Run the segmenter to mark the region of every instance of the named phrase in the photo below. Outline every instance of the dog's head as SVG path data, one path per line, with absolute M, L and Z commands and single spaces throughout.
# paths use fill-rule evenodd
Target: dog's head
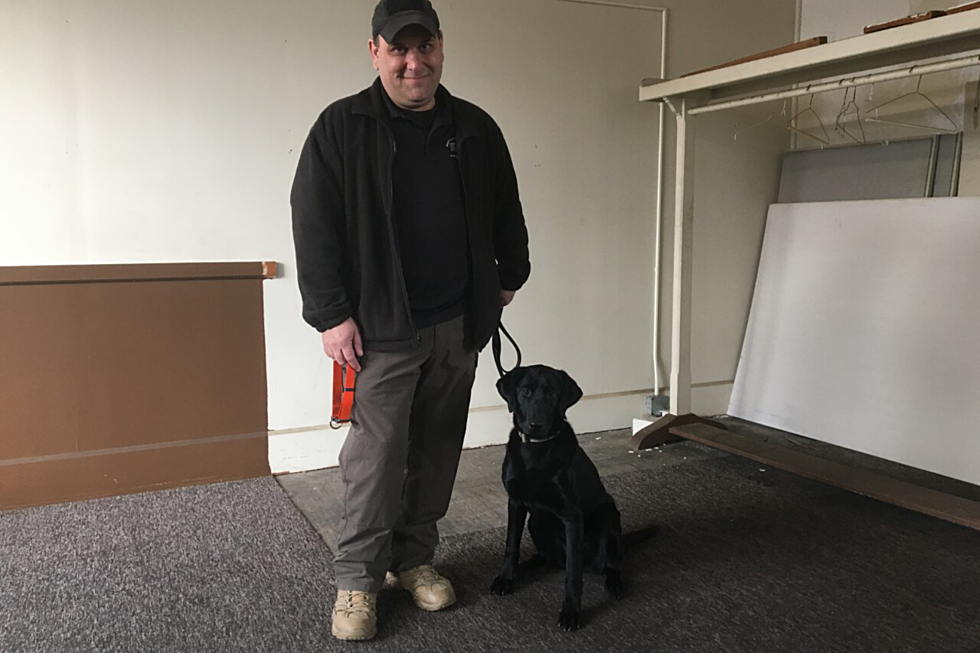
M 577 383 L 564 371 L 541 365 L 518 367 L 498 380 L 497 385 L 498 392 L 507 402 L 509 411 L 513 413 L 514 425 L 522 433 L 532 438 L 545 437 L 564 420 L 567 409 L 580 400 L 583 394 Z

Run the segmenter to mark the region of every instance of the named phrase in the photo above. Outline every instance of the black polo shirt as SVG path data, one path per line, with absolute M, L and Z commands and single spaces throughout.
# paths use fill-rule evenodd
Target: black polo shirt
M 470 263 L 463 191 L 457 156 L 451 106 L 445 99 L 437 97 L 436 108 L 419 112 L 400 109 L 384 92 L 390 124 L 395 140 L 395 154 L 392 172 L 393 194 L 393 222 L 413 319 L 417 328 L 433 326 L 463 314 L 470 276 Z

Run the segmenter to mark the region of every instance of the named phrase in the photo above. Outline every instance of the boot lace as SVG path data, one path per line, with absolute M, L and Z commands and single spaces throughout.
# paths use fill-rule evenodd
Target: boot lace
M 430 565 L 422 565 L 413 571 L 409 580 L 414 586 L 425 585 L 430 585 L 444 580 L 442 576 Z
M 369 594 L 349 591 L 344 594 L 344 605 L 345 611 L 351 614 L 370 614 L 373 609 L 373 603 Z

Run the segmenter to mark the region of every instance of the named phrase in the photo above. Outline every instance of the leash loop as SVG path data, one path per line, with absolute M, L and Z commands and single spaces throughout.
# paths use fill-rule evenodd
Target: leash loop
M 521 351 L 513 337 L 509 333 L 504 326 L 501 321 L 498 325 L 498 330 L 494 332 L 492 339 L 492 348 L 495 362 L 498 372 L 501 377 L 521 365 L 522 357 Z M 501 351 L 502 345 L 500 335 L 501 331 L 507 337 L 514 349 L 516 354 L 516 362 L 515 367 L 510 370 L 505 369 L 501 362 Z

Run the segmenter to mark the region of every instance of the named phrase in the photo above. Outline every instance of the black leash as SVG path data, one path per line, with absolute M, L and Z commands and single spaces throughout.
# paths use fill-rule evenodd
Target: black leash
M 498 372 L 501 377 L 513 370 L 506 370 L 501 363 L 501 341 L 500 334 L 502 331 L 514 348 L 516 353 L 516 363 L 515 368 L 520 366 L 522 358 L 520 350 L 516 342 L 503 325 L 501 321 L 498 325 L 498 330 L 493 333 L 492 340 L 492 347 L 494 359 Z

